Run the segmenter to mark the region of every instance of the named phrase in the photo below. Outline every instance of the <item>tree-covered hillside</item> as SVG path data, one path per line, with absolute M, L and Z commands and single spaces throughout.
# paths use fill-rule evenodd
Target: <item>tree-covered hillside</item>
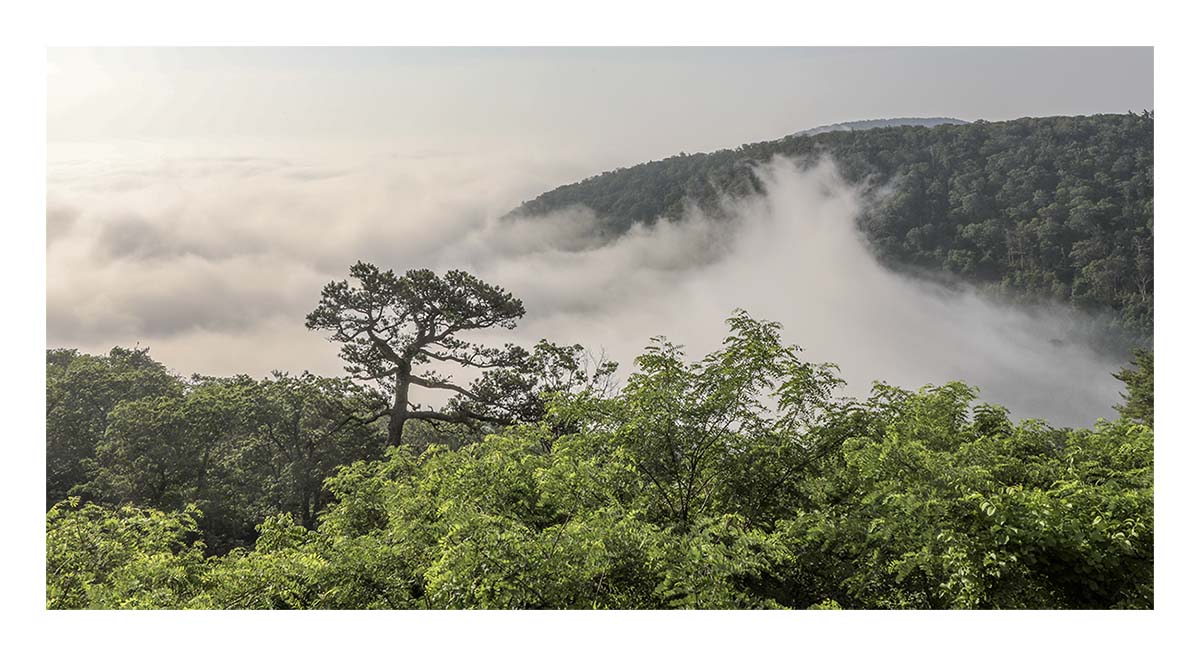
M 761 191 L 754 167 L 779 155 L 807 161 L 829 154 L 848 181 L 891 191 L 866 208 L 858 223 L 882 262 L 906 271 L 975 283 L 1012 300 L 1026 301 L 1057 300 L 1086 311 L 1103 310 L 1133 342 L 1149 346 L 1153 324 L 1153 114 L 1132 114 L 1036 118 L 932 127 L 910 126 L 798 135 L 707 154 L 685 154 L 603 174 L 552 190 L 520 206 L 509 217 L 538 215 L 577 204 L 596 211 L 606 233 L 616 236 L 635 224 L 680 217 L 690 202 L 715 215 L 722 213 L 720 198 Z

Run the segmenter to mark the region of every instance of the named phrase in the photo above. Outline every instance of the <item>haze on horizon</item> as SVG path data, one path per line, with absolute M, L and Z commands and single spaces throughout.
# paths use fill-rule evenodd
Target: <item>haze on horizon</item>
M 705 151 L 771 139 L 814 126 L 863 119 L 917 116 L 946 116 L 968 120 L 1153 110 L 1153 48 L 855 48 L 166 48 L 51 49 L 48 53 L 48 142 L 160 142 L 252 148 L 264 141 L 379 144 L 406 152 L 442 152 L 520 146 L 555 155 L 595 155 L 629 165 L 686 151 Z
M 342 278 L 357 258 L 402 270 L 419 266 L 470 269 L 527 300 L 529 328 L 511 336 L 525 342 L 541 336 L 611 351 L 628 374 L 632 351 L 660 332 L 689 344 L 693 357 L 720 340 L 721 320 L 742 298 L 727 286 L 704 286 L 722 270 L 752 281 L 757 259 L 741 252 L 714 269 L 701 248 L 713 229 L 700 219 L 695 233 L 655 232 L 585 258 L 564 258 L 562 248 L 588 220 L 586 216 L 550 217 L 544 228 L 498 233 L 494 219 L 543 191 L 620 165 L 777 138 L 809 127 L 860 119 L 945 116 L 969 120 L 1153 110 L 1153 51 L 1149 48 L 858 48 L 568 49 L 189 48 L 183 49 L 52 49 L 48 53 L 47 344 L 100 353 L 115 345 L 150 345 L 153 357 L 184 373 L 263 375 L 273 369 L 337 374 L 342 370 L 334 347 L 302 326 L 325 281 Z M 859 378 L 883 378 L 898 384 L 940 383 L 952 376 L 985 386 L 985 399 L 1041 411 L 1039 389 L 1020 385 L 1035 372 L 1050 376 L 1034 343 L 1053 332 L 1060 318 L 1038 323 L 983 308 L 960 321 L 953 312 L 978 305 L 969 297 L 941 305 L 876 270 L 829 287 L 857 300 L 847 308 L 830 293 L 805 294 L 801 283 L 788 288 L 794 303 L 817 298 L 816 310 L 845 309 L 860 322 L 850 331 L 861 344 L 840 344 L 834 315 L 808 334 L 785 319 L 800 316 L 790 309 L 762 318 L 783 320 L 790 340 L 807 347 L 818 340 L 817 359 L 847 363 Z M 904 297 L 931 311 L 932 333 L 948 338 L 980 328 L 983 317 L 1020 328 L 1021 336 L 967 363 L 969 349 L 987 349 L 986 339 L 961 337 L 937 360 L 938 349 L 911 348 L 920 317 L 909 316 L 899 336 L 879 333 L 869 349 L 872 293 Z M 1069 403 L 1071 420 L 1105 412 L 1118 399 L 1106 374 L 1115 364 L 1073 352 L 1059 374 L 1096 380 Z M 697 325 L 667 321 L 661 294 L 681 294 Z M 824 211 L 815 194 L 767 199 L 801 214 Z M 826 243 L 842 244 L 844 260 L 831 265 L 842 276 L 869 262 L 844 239 Z M 911 352 L 873 362 L 898 338 Z M 779 274 L 788 254 L 772 252 L 770 273 Z M 607 315 L 624 323 L 590 330 Z M 579 307 L 577 296 L 599 297 L 591 307 Z M 803 178 L 779 189 L 807 189 Z

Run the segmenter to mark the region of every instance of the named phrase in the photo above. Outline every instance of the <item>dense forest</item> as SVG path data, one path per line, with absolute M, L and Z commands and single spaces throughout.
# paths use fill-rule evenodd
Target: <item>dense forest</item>
M 593 209 L 610 235 L 620 235 L 633 224 L 678 218 L 692 205 L 718 217 L 723 212 L 722 199 L 762 191 L 754 167 L 780 155 L 805 162 L 830 155 L 847 181 L 864 186 L 869 202 L 858 222 L 880 261 L 894 268 L 948 282 L 967 281 L 1003 299 L 1024 302 L 1058 301 L 1105 319 L 1111 334 L 1106 341 L 1128 347 L 1150 347 L 1153 329 L 1153 114 L 1030 118 L 1009 121 L 826 131 L 789 137 L 706 154 L 685 154 L 598 175 L 542 194 L 513 211 L 509 217 L 535 216 L 578 204 Z
M 781 342 L 781 326 L 734 310 L 722 348 L 694 360 L 665 338 L 653 338 L 618 386 L 613 362 L 593 360 L 582 347 L 552 344 L 492 347 L 470 341 L 477 330 L 513 327 L 525 312 L 520 299 L 465 272 L 387 271 L 359 262 L 346 280 L 328 283 L 306 324 L 340 346 L 348 376 L 179 377 L 143 349 L 115 348 L 103 356 L 56 348 L 47 352 L 47 607 L 52 608 L 1146 608 L 1153 607 L 1153 362 L 1148 351 L 1115 375 L 1127 384 L 1118 419 L 1083 428 L 1057 428 L 1037 420 L 1015 422 L 962 381 L 909 390 L 878 384 L 866 399 L 841 397 L 837 366 L 806 361 L 798 347 Z M 420 387 L 454 394 L 441 409 L 423 405 L 410 393 Z M 457 384 L 443 369 L 448 363 L 479 373 L 471 383 Z M 890 140 L 935 133 L 883 131 Z M 1135 133 L 1143 118 L 1120 119 Z

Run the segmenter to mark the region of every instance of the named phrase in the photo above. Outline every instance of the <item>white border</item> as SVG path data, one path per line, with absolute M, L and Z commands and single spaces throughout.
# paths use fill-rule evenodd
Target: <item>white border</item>
M 1194 88 L 1194 20 L 1168 3 L 1142 2 L 862 2 L 821 4 L 742 2 L 582 2 L 336 3 L 216 1 L 196 3 L 105 1 L 11 5 L 5 9 L 3 73 L 6 90 L 2 121 L 5 204 L 4 274 L 14 298 L 7 305 L 5 335 L 10 354 L 3 382 L 4 408 L 19 421 L 6 423 L 4 548 L 6 643 L 38 652 L 211 654 L 267 648 L 339 651 L 347 649 L 532 652 L 692 651 L 734 653 L 774 647 L 787 652 L 828 649 L 912 653 L 1176 652 L 1191 643 L 1181 633 L 1195 605 L 1193 479 L 1196 433 L 1186 421 L 1196 368 L 1193 306 L 1198 220 L 1191 192 L 1199 115 Z M 1151 612 L 953 613 L 468 612 L 464 613 L 99 613 L 43 611 L 42 473 L 44 469 L 44 320 L 45 45 L 169 45 L 197 44 L 456 45 L 1156 45 L 1157 191 L 1158 366 L 1156 610 Z

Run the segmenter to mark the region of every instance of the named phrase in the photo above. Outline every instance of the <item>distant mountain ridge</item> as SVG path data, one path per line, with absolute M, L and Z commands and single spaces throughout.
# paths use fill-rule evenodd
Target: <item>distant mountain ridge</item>
M 903 127 L 910 126 L 933 127 L 941 125 L 964 125 L 970 122 L 959 119 L 947 117 L 930 117 L 926 118 L 914 117 L 895 118 L 852 121 L 820 126 L 797 132 L 789 136 L 809 136 L 831 132 L 865 130 L 888 127 Z
M 570 207 L 587 207 L 597 214 L 599 234 L 615 239 L 635 225 L 678 219 L 692 205 L 716 217 L 724 213 L 722 199 L 762 192 L 754 168 L 780 155 L 808 164 L 830 156 L 847 182 L 875 187 L 890 183 L 890 194 L 864 209 L 857 222 L 880 261 L 890 267 L 942 279 L 964 280 L 1011 300 L 1027 302 L 1059 301 L 1085 311 L 1102 310 L 1115 317 L 1112 327 L 1143 347 L 1151 344 L 1153 329 L 1153 113 L 1027 118 L 996 122 L 955 123 L 953 118 L 931 127 L 918 125 L 833 129 L 707 153 L 685 154 L 604 173 L 548 191 L 514 209 L 506 218 L 534 217 Z

